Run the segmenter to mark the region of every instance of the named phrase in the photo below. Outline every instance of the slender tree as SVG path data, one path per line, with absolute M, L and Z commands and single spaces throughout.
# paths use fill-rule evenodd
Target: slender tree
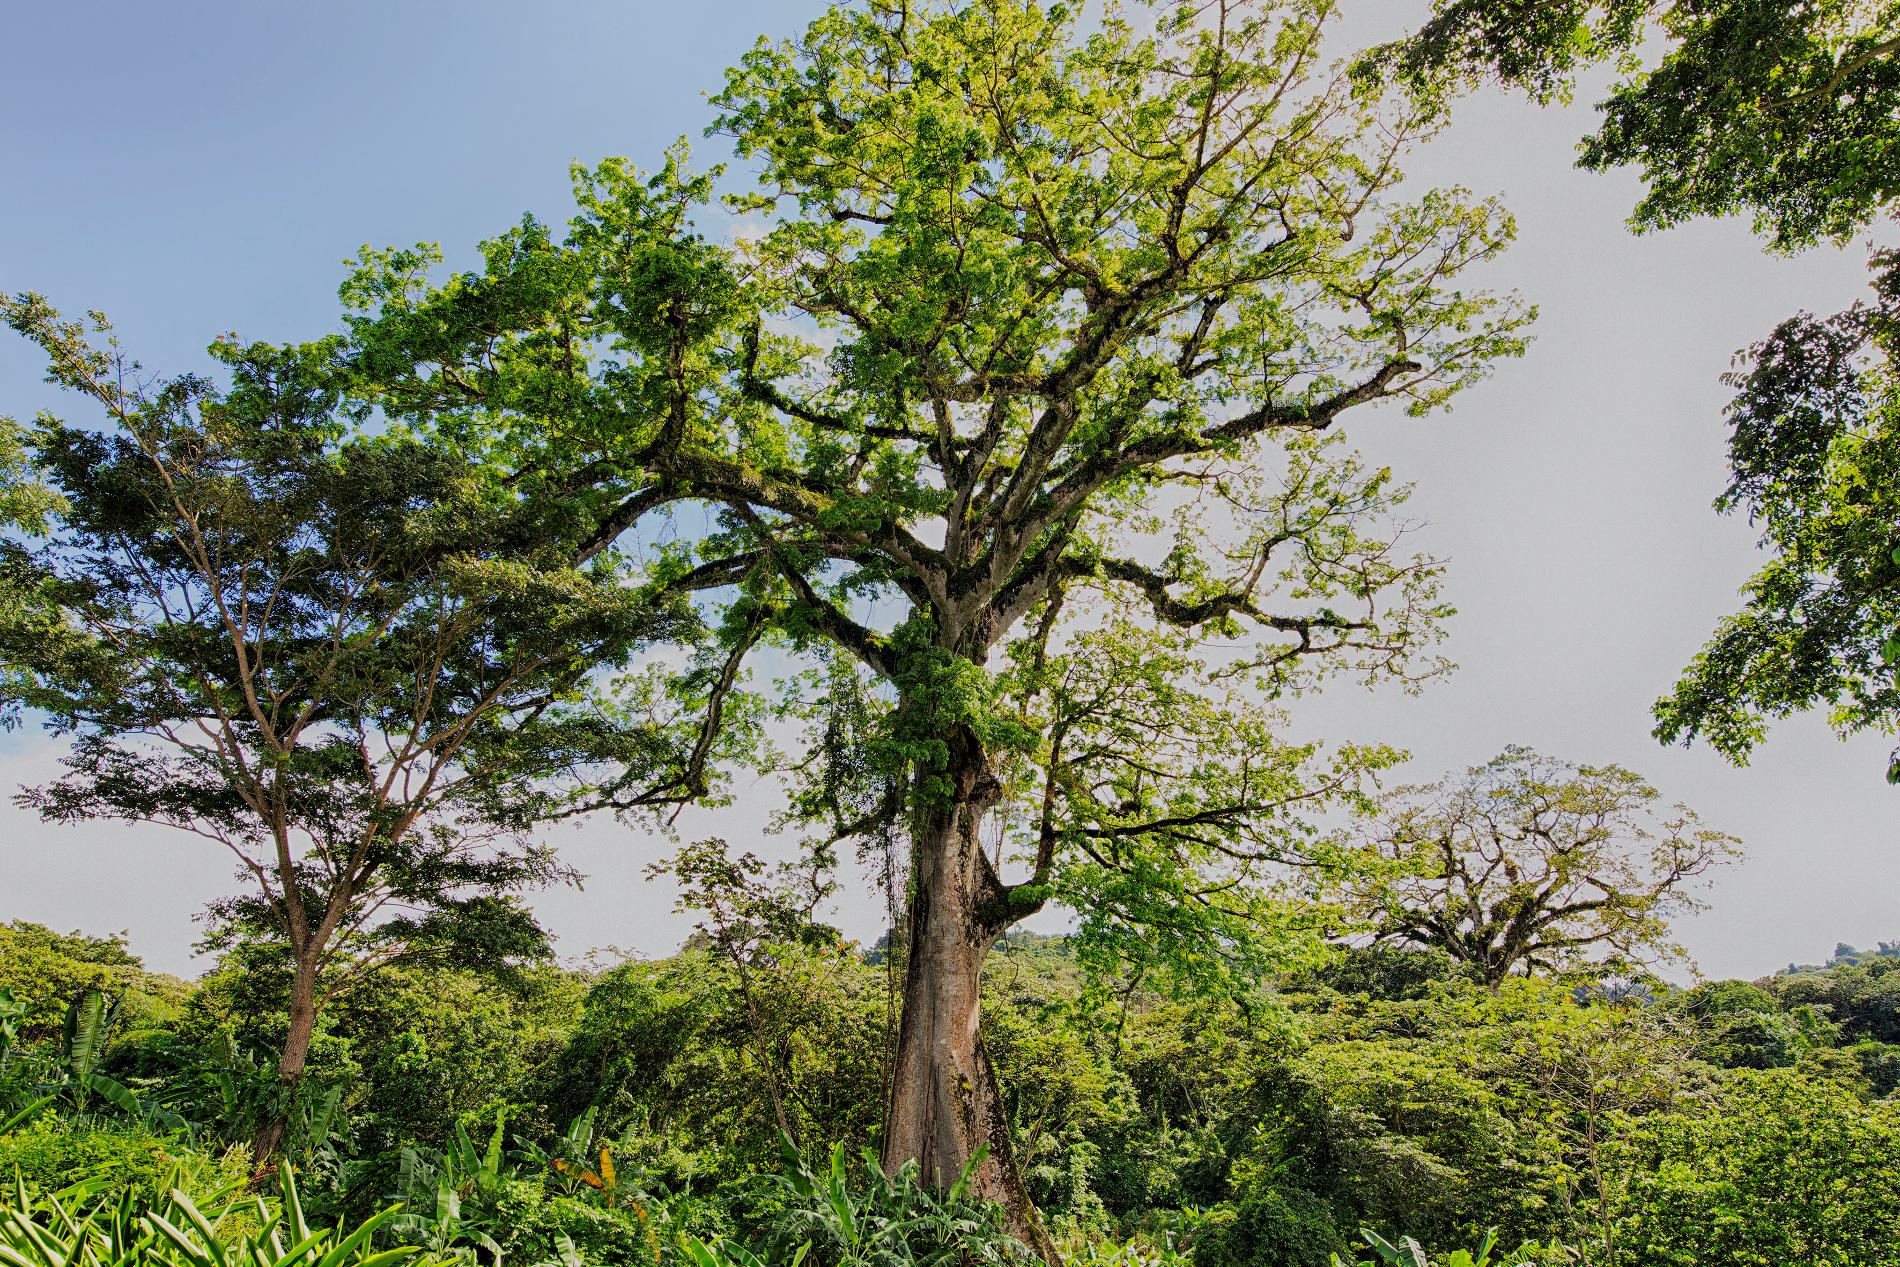
M 840 945 L 839 931 L 818 922 L 816 911 L 836 890 L 824 867 L 802 868 L 783 864 L 772 873 L 754 853 L 733 854 L 724 840 L 709 838 L 684 846 L 673 858 L 649 867 L 650 876 L 675 878 L 680 888 L 679 911 L 699 911 L 704 917 L 695 927 L 697 939 L 731 967 L 777 1130 L 787 1138 L 797 1140 L 799 1133 L 786 1108 L 787 1082 L 793 1074 L 782 1034 L 774 1041 L 758 979 L 770 976 L 786 952 L 810 951 Z
M 1512 227 L 1500 208 L 1443 190 L 1400 194 L 1398 162 L 1422 126 L 1325 65 L 1326 0 L 1168 6 L 1087 24 L 1069 7 L 1016 0 L 870 0 L 833 8 L 794 41 L 760 44 L 728 77 L 717 122 L 759 181 L 726 203 L 737 219 L 729 246 L 709 238 L 714 176 L 692 177 L 678 152 L 650 179 L 615 161 L 579 174 L 580 211 L 563 241 L 532 221 L 487 245 L 482 269 L 431 284 L 428 251 L 371 252 L 348 287 L 363 399 L 440 430 L 507 436 L 524 471 L 592 498 L 596 540 L 638 555 L 652 582 L 695 593 L 717 614 L 716 659 L 766 641 L 819 658 L 842 652 L 866 679 L 850 778 L 815 775 L 813 803 L 841 809 L 847 836 L 898 823 L 908 854 L 903 1008 L 883 1153 L 945 1184 L 979 1153 L 975 1191 L 1007 1203 L 1019 1231 L 1053 1255 L 1014 1170 L 1001 1100 L 981 1038 L 978 980 L 987 950 L 1005 930 L 1056 900 L 1076 907 L 1090 946 L 1217 967 L 1245 960 L 1275 865 L 1301 856 L 1300 807 L 1347 792 L 1382 752 L 1345 749 L 1327 760 L 1286 741 L 1277 703 L 1331 668 L 1413 678 L 1431 672 L 1438 565 L 1401 550 L 1390 514 L 1404 492 L 1327 435 L 1351 410 L 1388 400 L 1424 414 L 1520 347 L 1521 312 L 1472 289 L 1465 271 L 1503 247 Z
M 1465 776 L 1395 794 L 1363 840 L 1387 871 L 1362 886 L 1357 899 L 1378 936 L 1443 950 L 1495 988 L 1514 973 L 1619 973 L 1680 953 L 1669 940 L 1669 919 L 1696 907 L 1688 888 L 1738 851 L 1735 838 L 1703 827 L 1694 813 L 1681 805 L 1665 816 L 1653 810 L 1660 794 L 1634 773 L 1616 766 L 1576 767 L 1515 746 Z
M 622 586 L 611 567 L 574 568 L 575 546 L 553 502 L 498 480 L 480 461 L 411 433 L 352 434 L 337 388 L 336 342 L 287 348 L 221 342 L 212 349 L 231 377 L 228 391 L 196 376 L 154 381 L 32 295 L 0 301 L 0 316 L 46 352 L 51 379 L 104 409 L 104 427 L 80 428 L 45 417 L 29 444 L 35 465 L 62 499 L 45 536 L 14 560 L 31 597 L 0 629 L 10 696 L 72 740 L 63 777 L 18 798 L 53 823 L 106 818 L 163 824 L 209 839 L 236 859 L 244 890 L 214 907 L 213 943 L 259 935 L 281 950 L 289 982 L 278 1108 L 257 1125 L 259 1166 L 277 1150 L 325 1000 L 382 963 L 431 949 L 502 960 L 543 951 L 541 931 L 510 895 L 570 874 L 524 833 L 534 817 L 572 804 L 571 774 L 605 758 L 650 777 L 647 796 L 664 801 L 697 776 L 667 763 L 674 736 L 640 718 L 615 723 L 590 706 L 592 676 L 658 638 L 679 639 L 692 615 Z

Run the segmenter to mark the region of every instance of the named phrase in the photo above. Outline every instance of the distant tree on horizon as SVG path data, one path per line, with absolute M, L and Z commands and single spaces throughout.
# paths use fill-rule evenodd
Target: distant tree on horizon
M 1491 762 L 1427 787 L 1404 788 L 1386 800 L 1375 819 L 1351 837 L 1381 864 L 1357 889 L 1353 905 L 1376 937 L 1441 950 L 1495 987 L 1514 973 L 1609 975 L 1634 971 L 1681 954 L 1670 940 L 1669 920 L 1698 907 L 1689 886 L 1740 852 L 1736 838 L 1705 828 L 1686 806 L 1658 814 L 1659 793 L 1639 776 L 1618 766 L 1577 766 L 1513 746 Z

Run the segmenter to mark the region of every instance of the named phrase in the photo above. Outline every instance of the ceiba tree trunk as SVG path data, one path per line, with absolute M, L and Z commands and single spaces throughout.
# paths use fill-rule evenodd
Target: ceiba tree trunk
M 887 1171 L 916 1160 L 923 1181 L 940 1190 L 950 1187 L 980 1147 L 986 1152 L 973 1177 L 971 1195 L 1003 1204 L 1014 1233 L 1051 1265 L 1060 1262 L 1052 1241 L 1024 1187 L 1014 1155 L 1002 1096 L 982 1037 L 980 973 L 989 948 L 1014 920 L 999 903 L 1002 893 L 981 846 L 980 828 L 1000 791 L 975 737 L 959 726 L 949 737 L 949 802 L 923 805 L 914 829 L 905 988 L 882 1159 Z

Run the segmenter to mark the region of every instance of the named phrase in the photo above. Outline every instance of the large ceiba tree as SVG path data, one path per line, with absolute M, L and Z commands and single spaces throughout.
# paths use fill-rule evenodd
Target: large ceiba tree
M 1432 671 L 1438 564 L 1401 551 L 1390 511 L 1403 493 L 1328 435 L 1349 412 L 1386 400 L 1426 413 L 1520 346 L 1521 311 L 1472 289 L 1465 271 L 1504 246 L 1512 226 L 1498 206 L 1450 191 L 1401 191 L 1397 164 L 1423 127 L 1323 60 L 1328 2 L 1174 4 L 1085 23 L 1071 8 L 1009 0 L 872 0 L 827 11 L 796 41 L 759 44 L 713 100 L 754 185 L 715 207 L 718 174 L 691 175 L 678 151 L 649 179 L 617 161 L 578 174 L 580 211 L 562 240 L 532 220 L 485 246 L 485 268 L 432 283 L 428 250 L 370 253 L 348 287 L 362 394 L 389 415 L 470 439 L 572 497 L 657 587 L 699 595 L 701 672 L 730 682 L 756 646 L 807 656 L 833 689 L 816 722 L 814 763 L 794 802 L 836 837 L 896 835 L 905 846 L 904 996 L 883 1154 L 943 1185 L 977 1157 L 974 1191 L 1006 1203 L 1020 1232 L 1052 1255 L 1012 1164 L 1003 1102 L 982 1043 L 978 981 L 987 951 L 1006 930 L 1055 900 L 1079 912 L 1085 945 L 1152 963 L 1231 968 L 1256 947 L 1276 867 L 1304 857 L 1301 807 L 1352 792 L 1358 772 L 1391 754 L 1290 744 L 1278 703 L 1331 669 L 1413 678 Z

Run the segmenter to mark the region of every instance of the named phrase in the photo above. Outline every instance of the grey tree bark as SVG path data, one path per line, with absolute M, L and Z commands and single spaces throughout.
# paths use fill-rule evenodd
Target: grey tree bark
M 1050 1265 L 1060 1261 L 1051 1238 L 1025 1188 L 1014 1155 L 1005 1105 L 983 1038 L 980 1000 L 981 968 L 992 945 L 1021 915 L 1009 905 L 981 845 L 980 830 L 1000 791 L 975 737 L 962 730 L 950 736 L 950 803 L 923 807 L 914 832 L 905 988 L 882 1156 L 887 1171 L 916 1160 L 923 1180 L 940 1191 L 949 1187 L 981 1149 L 970 1194 L 1003 1205 L 1014 1233 Z

